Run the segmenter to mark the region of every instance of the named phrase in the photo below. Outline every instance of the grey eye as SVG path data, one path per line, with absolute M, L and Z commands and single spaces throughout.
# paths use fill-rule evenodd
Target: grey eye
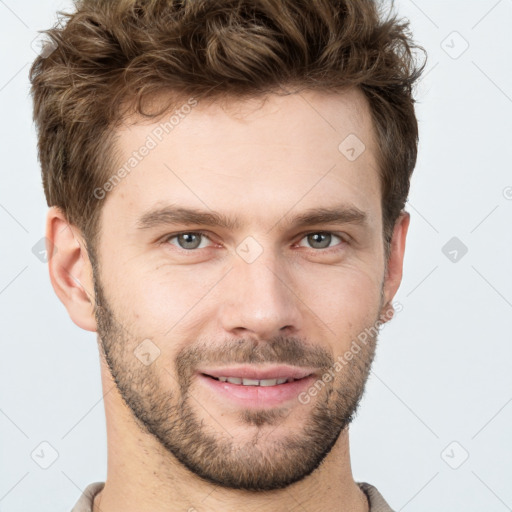
M 304 246 L 308 246 L 315 249 L 325 249 L 331 247 L 331 242 L 338 240 L 338 244 L 343 241 L 340 237 L 331 233 L 325 232 L 319 232 L 315 233 L 310 233 L 304 237 L 299 245 Z M 306 240 L 308 245 L 305 245 L 302 241 Z
M 208 240 L 206 236 L 201 233 L 187 232 L 189 233 L 182 233 L 172 236 L 168 238 L 168 242 L 179 247 L 180 248 L 186 250 L 192 250 L 205 247 Z

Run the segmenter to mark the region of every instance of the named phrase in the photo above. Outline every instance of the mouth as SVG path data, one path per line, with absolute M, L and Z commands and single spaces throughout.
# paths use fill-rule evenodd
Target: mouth
M 208 390 L 214 393 L 214 398 L 223 402 L 227 401 L 246 407 L 271 407 L 280 405 L 284 402 L 296 400 L 300 392 L 314 381 L 314 368 L 301 368 L 282 365 L 264 368 L 252 366 L 230 367 L 211 369 L 202 369 L 197 374 L 198 380 L 205 385 Z
M 269 386 L 273 386 L 295 381 L 302 379 L 287 378 L 259 379 L 254 379 L 235 377 L 230 377 L 222 376 L 216 377 L 205 374 L 202 374 L 208 377 L 217 380 L 221 382 L 228 382 L 232 384 L 246 386 L 261 386 L 265 387 Z
M 235 367 L 225 367 L 206 369 L 199 372 L 204 376 L 213 378 L 222 382 L 227 382 L 238 385 L 251 386 L 272 386 L 303 379 L 310 376 L 314 373 L 314 369 L 310 368 L 303 368 L 285 365 L 262 367 L 246 365 Z

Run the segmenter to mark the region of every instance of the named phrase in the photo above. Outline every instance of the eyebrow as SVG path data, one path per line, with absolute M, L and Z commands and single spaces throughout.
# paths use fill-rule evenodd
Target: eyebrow
M 138 230 L 146 230 L 167 225 L 200 225 L 224 228 L 230 230 L 236 230 L 242 228 L 239 221 L 214 211 L 207 211 L 189 208 L 177 207 L 171 205 L 147 211 L 141 216 L 136 225 Z M 365 225 L 368 220 L 367 214 L 353 205 L 328 208 L 315 208 L 307 210 L 284 223 L 291 228 L 298 228 L 310 225 L 333 223 L 343 224 L 347 223 Z M 279 222 L 283 222 L 284 216 Z

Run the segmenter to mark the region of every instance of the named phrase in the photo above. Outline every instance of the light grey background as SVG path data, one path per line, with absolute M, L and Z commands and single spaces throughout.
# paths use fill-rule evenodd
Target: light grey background
M 351 442 L 354 478 L 375 484 L 396 511 L 473 511 L 500 512 L 512 509 L 512 373 L 510 369 L 512 358 L 512 0 L 453 1 L 399 0 L 397 10 L 410 20 L 415 37 L 430 54 L 426 74 L 417 91 L 421 144 L 408 207 L 412 218 L 407 247 L 403 284 L 396 298 L 404 309 L 382 332 L 376 360 L 358 416 L 352 427 Z M 39 171 L 27 73 L 36 52 L 30 46 L 38 31 L 54 23 L 56 9 L 68 6 L 69 2 L 0 0 L 0 38 L 1 42 L 0 97 L 1 184 L 0 195 L 0 301 L 2 344 L 0 363 L 0 512 L 69 511 L 88 483 L 106 478 L 106 446 L 105 423 L 95 334 L 83 331 L 73 324 L 50 286 L 47 268 L 33 253 L 33 248 L 43 236 L 46 207 Z M 52 462 L 53 448 L 59 456 L 47 470 L 39 466 Z

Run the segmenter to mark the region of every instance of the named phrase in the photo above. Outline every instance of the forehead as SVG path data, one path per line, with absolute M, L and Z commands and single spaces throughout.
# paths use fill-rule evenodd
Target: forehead
M 379 216 L 380 188 L 375 137 L 368 103 L 360 91 L 353 89 L 343 93 L 302 92 L 284 96 L 274 95 L 243 100 L 199 101 L 189 98 L 177 103 L 176 108 L 154 122 L 131 118 L 117 132 L 116 150 L 118 161 L 113 173 L 115 185 L 110 187 L 106 197 L 105 216 L 121 214 L 126 223 L 134 226 L 141 213 L 156 205 L 170 202 L 189 207 L 200 207 L 240 216 L 247 215 L 247 221 L 271 222 L 288 210 L 322 206 L 322 204 L 350 203 L 373 216 Z M 123 174 L 120 180 L 115 174 Z

